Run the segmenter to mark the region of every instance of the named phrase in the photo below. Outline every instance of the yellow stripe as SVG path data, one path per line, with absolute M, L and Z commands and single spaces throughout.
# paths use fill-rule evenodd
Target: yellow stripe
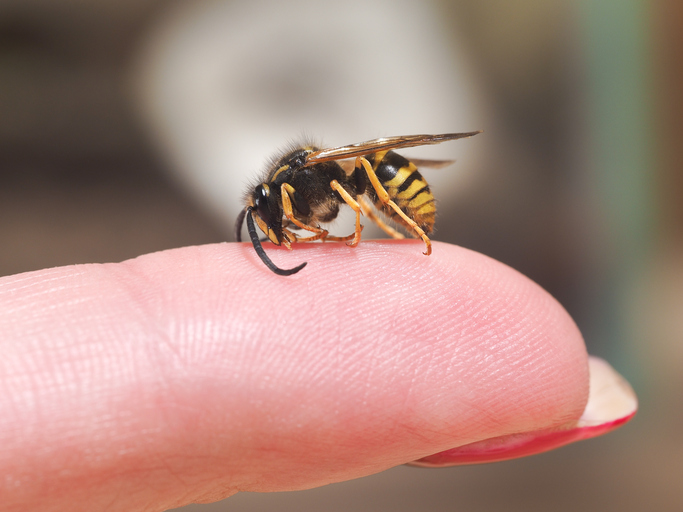
M 413 173 L 408 167 L 403 167 L 398 170 L 396 175 L 390 180 L 383 185 L 388 188 L 394 187 L 398 187 L 403 184 L 408 177 Z
M 275 181 L 276 177 L 282 172 L 288 169 L 289 169 L 289 165 L 284 165 L 277 170 L 273 176 L 270 181 Z
M 258 214 L 254 215 L 255 220 L 260 229 L 264 232 L 273 243 L 280 246 L 280 241 L 278 240 L 276 235 L 274 231 L 268 228 L 267 224 L 262 220 Z
M 423 215 L 428 213 L 432 213 L 436 211 L 435 203 L 434 202 L 430 202 L 421 207 L 415 214 L 416 215 Z
M 409 208 L 418 208 L 428 202 L 433 200 L 433 195 L 429 192 L 426 191 L 419 194 L 407 204 Z
M 386 151 L 381 151 L 374 154 L 374 158 L 373 169 L 376 170 L 379 165 L 379 164 L 384 158 L 388 152 L 388 150 L 384 150 Z
M 407 200 L 412 198 L 421 190 L 427 186 L 426 182 L 422 180 L 416 179 L 410 185 L 407 189 L 397 195 L 398 199 L 405 199 Z

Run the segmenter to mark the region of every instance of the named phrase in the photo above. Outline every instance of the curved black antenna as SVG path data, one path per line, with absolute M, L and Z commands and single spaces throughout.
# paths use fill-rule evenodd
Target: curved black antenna
M 280 269 L 270 260 L 262 246 L 257 234 L 252 216 L 252 207 L 248 207 L 244 210 L 247 220 L 247 225 L 252 244 L 257 254 L 266 266 L 272 271 L 278 275 L 287 276 L 297 273 L 306 266 L 307 262 L 305 262 L 294 268 L 290 269 Z
M 234 234 L 236 242 L 242 242 L 242 238 L 241 233 L 244 220 L 248 207 L 245 207 L 239 214 L 236 221 Z

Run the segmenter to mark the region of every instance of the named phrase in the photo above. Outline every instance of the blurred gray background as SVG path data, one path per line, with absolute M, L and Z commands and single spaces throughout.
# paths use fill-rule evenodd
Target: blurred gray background
M 401 467 L 375 476 L 303 492 L 238 495 L 218 504 L 185 506 L 186 511 L 324 510 L 412 511 L 557 510 L 683 510 L 683 401 L 683 144 L 683 4 L 674 0 L 516 1 L 285 2 L 122 0 L 1 0 L 0 17 L 0 276 L 73 263 L 117 261 L 166 248 L 231 240 L 232 225 L 245 182 L 256 173 L 273 150 L 305 132 L 335 146 L 387 135 L 485 129 L 478 137 L 409 154 L 458 160 L 455 167 L 425 172 L 440 202 L 435 239 L 462 245 L 501 260 L 534 279 L 556 296 L 579 323 L 590 352 L 607 358 L 634 386 L 642 403 L 633 422 L 613 434 L 531 458 L 490 465 L 432 470 Z

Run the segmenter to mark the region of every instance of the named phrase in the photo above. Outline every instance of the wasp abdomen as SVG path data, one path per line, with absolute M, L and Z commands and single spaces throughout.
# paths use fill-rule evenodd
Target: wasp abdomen
M 434 197 L 427 183 L 414 164 L 404 157 L 392 151 L 373 153 L 366 157 L 372 166 L 378 178 L 386 190 L 389 196 L 404 213 L 416 222 L 418 226 L 428 234 L 432 232 L 435 220 L 435 214 L 436 210 Z M 375 194 L 374 190 L 370 190 L 370 195 L 376 207 L 393 220 L 405 226 L 405 221 L 398 216 L 394 210 L 381 202 Z

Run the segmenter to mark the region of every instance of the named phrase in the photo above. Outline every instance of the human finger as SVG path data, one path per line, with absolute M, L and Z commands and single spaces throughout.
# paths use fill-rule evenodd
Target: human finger
M 496 437 L 565 425 L 581 417 L 588 395 L 588 361 L 579 331 L 562 307 L 542 289 L 509 267 L 474 252 L 439 243 L 427 259 L 413 242 L 365 242 L 353 250 L 338 243 L 273 254 L 286 263 L 304 257 L 310 264 L 296 276 L 278 277 L 264 267 L 247 244 L 222 244 L 160 252 L 118 264 L 63 267 L 0 280 L 1 381 L 0 470 L 6 477 L 4 506 L 32 510 L 95 508 L 105 503 L 111 510 L 160 510 L 190 502 L 216 500 L 241 490 L 268 491 L 306 488 L 365 475 L 442 451 Z

